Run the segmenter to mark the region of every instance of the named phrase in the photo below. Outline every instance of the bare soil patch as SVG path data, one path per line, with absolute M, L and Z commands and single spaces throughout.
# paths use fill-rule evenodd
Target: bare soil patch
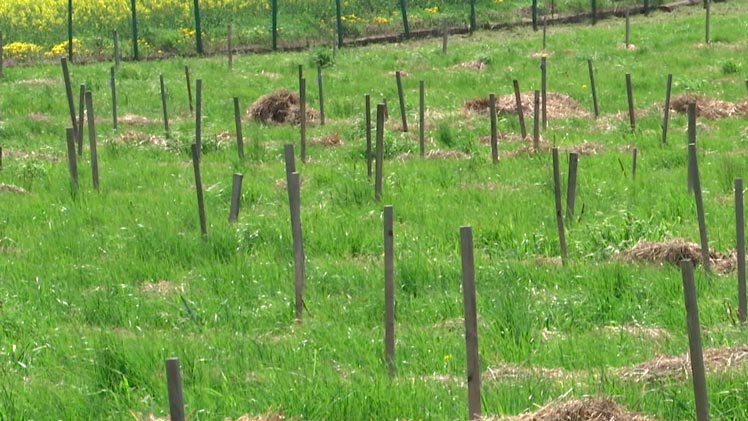
M 343 143 L 340 135 L 337 131 L 323 136 L 317 137 L 311 139 L 311 143 L 317 145 L 330 147 L 334 146 L 338 146 Z
M 689 353 L 676 356 L 661 355 L 630 368 L 625 368 L 618 371 L 619 376 L 626 378 L 632 378 L 638 381 L 667 377 L 689 377 L 691 373 L 691 366 Z M 731 369 L 748 367 L 748 345 L 739 345 L 734 347 L 718 348 L 704 348 L 703 353 L 705 369 L 711 372 L 724 372 Z
M 28 119 L 35 122 L 46 123 L 50 121 L 50 117 L 49 116 L 45 114 L 40 112 L 35 111 L 30 113 L 29 113 L 27 117 Z
M 138 146 L 155 146 L 167 148 L 169 144 L 168 140 L 164 137 L 132 130 L 131 130 L 123 132 L 108 140 L 110 143 L 119 144 L 126 144 Z
M 300 99 L 299 95 L 284 88 L 265 95 L 256 100 L 247 111 L 248 116 L 257 121 L 267 124 L 271 123 L 280 124 L 296 124 L 300 123 Z M 306 108 L 306 122 L 311 123 L 316 122 L 319 118 L 319 113 L 308 106 Z
M 667 241 L 657 242 L 642 240 L 632 247 L 619 253 L 615 258 L 627 262 L 644 262 L 660 264 L 679 264 L 681 260 L 688 259 L 692 261 L 695 266 L 702 263 L 700 245 L 681 239 L 675 238 Z M 710 265 L 717 272 L 723 274 L 732 272 L 737 267 L 737 259 L 734 253 L 726 254 L 710 251 Z
M 673 111 L 684 114 L 688 112 L 688 104 L 692 102 L 696 104 L 696 112 L 697 116 L 713 119 L 741 116 L 748 116 L 748 102 L 744 101 L 735 103 L 711 98 L 705 96 L 694 94 L 686 94 L 672 98 L 670 106 Z
M 613 399 L 605 397 L 588 397 L 577 400 L 570 400 L 565 402 L 555 401 L 535 411 L 511 417 L 484 417 L 483 421 L 602 421 L 654 421 L 655 419 L 631 411 L 617 403 Z
M 156 124 L 160 122 L 157 120 L 134 114 L 126 114 L 118 117 L 118 122 L 122 124 L 129 125 L 143 125 Z
M 409 72 L 403 70 L 399 70 L 401 77 L 408 77 L 410 76 Z M 389 73 L 391 76 L 396 77 L 397 71 L 393 71 Z
M 27 194 L 28 192 L 27 190 L 21 187 L 10 184 L 2 183 L 0 183 L 0 192 L 6 192 L 22 194 Z
M 3 148 L 3 156 L 7 158 L 11 158 L 19 160 L 36 160 L 50 162 L 57 162 L 61 159 L 56 155 L 40 152 L 29 152 Z
M 546 109 L 548 118 L 589 117 L 591 114 L 572 98 L 565 94 L 556 92 L 547 92 Z M 488 97 L 465 100 L 463 104 L 463 112 L 470 112 L 484 114 L 488 114 L 490 105 Z M 517 114 L 515 95 L 513 94 L 501 96 L 496 98 L 496 110 L 498 114 Z M 522 105 L 522 109 L 525 116 L 531 116 L 534 112 L 534 92 L 525 92 L 520 95 Z
M 559 146 L 559 152 L 562 153 L 574 152 L 581 156 L 588 155 L 594 155 L 602 152 L 605 150 L 605 146 L 598 142 L 582 142 L 582 143 L 574 145 Z M 537 153 L 550 153 L 552 150 L 552 145 L 549 143 L 541 139 L 536 150 L 531 141 L 516 150 L 507 151 L 505 155 L 511 157 L 515 156 L 530 155 Z

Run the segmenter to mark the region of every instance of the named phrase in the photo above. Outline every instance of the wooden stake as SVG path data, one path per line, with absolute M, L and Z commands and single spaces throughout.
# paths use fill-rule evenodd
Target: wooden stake
M 118 126 L 117 107 L 116 84 L 116 78 L 115 71 L 114 67 L 110 67 L 110 87 L 111 91 L 112 111 L 113 129 L 117 130 Z
M 701 189 L 697 155 L 696 154 L 696 144 L 689 144 L 689 154 L 691 158 L 689 161 L 692 167 L 694 190 L 699 227 L 701 251 L 702 263 L 706 272 L 710 272 L 710 258 L 706 225 L 705 220 L 705 214 Z
M 202 143 L 201 139 L 202 133 L 202 79 L 196 79 L 196 103 L 195 126 L 195 142 L 197 146 L 198 158 L 199 160 L 201 158 L 202 150 Z
M 637 164 L 637 157 L 638 151 L 636 147 L 635 146 L 632 150 L 632 180 L 635 180 L 636 176 Z
M 497 132 L 496 109 L 496 97 L 494 93 L 489 94 L 489 103 L 490 125 L 490 131 L 491 153 L 492 161 L 494 164 L 498 164 L 499 157 L 498 156 L 498 139 Z
M 522 106 L 522 102 L 520 89 L 518 80 L 514 79 L 513 82 L 514 93 L 515 97 L 516 109 L 520 126 L 521 134 L 523 140 L 526 140 L 527 134 L 524 116 L 524 112 Z
M 688 143 L 689 147 L 696 144 L 696 107 L 695 103 L 689 103 L 687 108 L 688 112 Z M 688 160 L 688 188 L 689 192 L 694 192 L 694 180 L 693 165 L 691 159 L 693 158 L 689 150 Z
M 95 123 L 95 116 L 91 91 L 87 91 L 85 94 L 85 105 L 87 113 L 88 130 L 89 140 L 89 146 L 91 159 L 92 179 L 93 187 L 97 192 L 99 189 L 99 175 L 98 160 L 97 145 Z
M 373 157 L 372 150 L 371 127 L 371 99 L 369 94 L 365 94 L 365 119 L 366 131 L 365 135 L 366 141 L 366 153 L 367 175 L 370 179 L 372 175 L 372 163 Z
M 547 61 L 546 57 L 541 57 L 541 86 L 542 108 L 542 118 L 543 130 L 547 129 Z
M 592 95 L 593 107 L 595 118 L 599 118 L 599 111 L 597 97 L 595 80 L 592 62 L 592 60 L 588 59 L 588 67 L 590 83 L 591 91 Z
M 321 65 L 318 62 L 317 67 L 317 79 L 319 94 L 319 101 L 320 123 L 321 125 L 325 125 L 324 97 L 323 88 L 323 74 Z
M 402 121 L 402 132 L 408 132 L 406 109 L 403 89 L 401 77 L 401 72 L 396 70 L 396 79 L 399 101 L 400 105 L 400 109 Z
M 194 113 L 193 106 L 193 101 L 191 84 L 191 80 L 190 71 L 188 66 L 184 67 L 187 89 L 188 101 L 190 114 Z
M 746 319 L 746 280 L 745 233 L 744 210 L 743 187 L 743 182 L 742 178 L 735 178 L 735 203 L 736 225 L 737 253 L 737 267 L 738 289 L 738 319 L 741 323 L 745 323 Z
M 241 114 L 238 96 L 233 98 L 235 121 L 236 136 L 238 156 L 240 160 L 244 160 L 244 147 L 242 129 Z
M 301 159 L 302 163 L 306 163 L 307 156 L 306 151 L 306 81 L 303 77 L 300 80 L 300 109 L 299 113 L 300 125 L 300 147 Z
M 533 125 L 534 123 L 533 140 L 533 151 L 536 152 L 539 150 L 539 128 L 540 120 L 539 116 L 540 112 L 540 91 L 536 90 L 534 92 L 534 120 Z
M 383 174 L 384 138 L 384 104 L 378 104 L 377 107 L 376 148 L 376 160 L 375 183 L 375 199 L 377 202 L 381 201 L 382 195 Z
M 567 254 L 567 247 L 566 243 L 563 216 L 561 196 L 561 186 L 559 162 L 558 148 L 554 147 L 552 150 L 554 187 L 555 207 L 557 226 L 561 251 L 562 264 L 566 264 Z
M 176 358 L 168 358 L 166 362 L 168 392 L 170 411 L 170 419 L 173 421 L 185 421 L 184 401 L 182 387 L 182 379 L 179 360 Z
M 289 177 L 289 182 L 288 186 L 290 203 L 289 204 L 291 216 L 294 257 L 295 301 L 295 319 L 300 322 L 302 319 L 302 312 L 304 307 L 303 294 L 305 279 L 305 260 L 302 233 L 300 210 L 300 177 L 298 172 L 292 172 Z
M 68 104 L 71 122 L 74 133 L 77 137 L 78 129 L 78 123 L 75 110 L 73 95 L 71 80 L 68 66 L 68 62 L 66 58 L 61 58 L 61 65 L 63 73 L 64 80 Z
M 448 50 L 448 43 L 449 31 L 445 28 L 444 30 L 443 28 L 442 41 L 442 52 L 443 54 L 447 54 Z
M 425 156 L 425 89 L 424 82 L 422 79 L 419 83 L 419 148 L 420 156 L 423 157 Z
M 287 187 L 290 182 L 290 176 L 293 172 L 297 172 L 296 171 L 294 149 L 293 144 L 284 144 L 284 160 L 285 164 Z
M 672 74 L 668 74 L 666 88 L 666 96 L 665 100 L 664 113 L 662 127 L 662 145 L 667 144 L 667 136 L 670 114 L 670 103 L 672 83 Z
M 201 232 L 203 237 L 207 236 L 207 225 L 203 192 L 200 168 L 200 154 L 198 144 L 192 144 L 191 148 L 196 192 Z
M 546 18 L 547 17 L 543 16 L 543 21 L 542 40 L 542 47 L 543 51 L 545 51 L 547 47 L 547 25 Z
M 625 47 L 627 50 L 630 49 L 630 22 L 629 13 L 630 12 L 626 11 L 625 16 Z
M 633 91 L 632 87 L 631 76 L 628 72 L 625 76 L 626 80 L 626 84 L 628 103 L 629 114 L 630 120 L 630 125 L 633 132 L 636 128 L 635 114 L 634 107 Z
M 119 38 L 118 31 L 114 29 L 113 34 L 114 56 L 115 67 L 118 71 L 120 64 L 121 60 L 121 56 L 119 44 Z
M 709 420 L 709 409 L 706 384 L 705 368 L 704 366 L 700 328 L 699 323 L 699 314 L 694 277 L 693 262 L 689 259 L 683 259 L 680 263 L 682 274 L 683 285 L 689 341 L 689 353 L 693 382 L 696 405 L 696 415 L 697 421 L 705 421 Z
M 705 3 L 706 7 L 705 20 L 705 44 L 709 45 L 710 43 L 710 18 L 711 0 L 706 0 Z
M 85 113 L 86 109 L 85 96 L 86 88 L 85 84 L 80 84 L 79 97 L 79 104 L 78 131 L 76 135 L 77 150 L 78 156 L 82 156 L 83 152 L 83 138 L 84 124 L 86 115 Z
M 571 152 L 569 155 L 569 168 L 567 190 L 567 209 L 566 211 L 567 219 L 572 220 L 574 215 L 577 178 L 578 159 L 579 155 L 575 152 Z
M 0 31 L 0 78 L 4 78 L 4 48 L 3 33 L 4 32 Z
M 478 345 L 477 316 L 474 258 L 473 234 L 471 226 L 462 226 L 460 230 L 462 265 L 464 315 L 467 368 L 468 396 L 468 417 L 471 421 L 481 418 L 481 378 Z
M 238 218 L 239 212 L 240 203 L 242 186 L 243 174 L 235 173 L 232 179 L 232 186 L 231 203 L 229 216 L 228 221 L 231 223 L 236 222 Z
M 230 70 L 233 68 L 233 59 L 232 30 L 232 26 L 230 23 L 227 28 L 227 48 L 228 62 L 228 66 Z
M 167 107 L 167 102 L 164 78 L 163 74 L 160 74 L 160 89 L 163 117 L 165 133 L 166 137 L 170 137 L 170 133 L 168 116 Z
M 385 359 L 389 374 L 393 377 L 396 373 L 395 356 L 395 308 L 394 285 L 394 236 L 393 227 L 394 213 L 393 206 L 389 205 L 384 207 L 384 242 L 385 264 Z
M 66 129 L 67 141 L 67 149 L 69 168 L 69 172 L 71 177 L 71 181 L 72 187 L 74 192 L 77 192 L 79 184 L 78 181 L 78 174 L 76 154 L 75 144 L 76 140 L 76 130 L 73 128 Z

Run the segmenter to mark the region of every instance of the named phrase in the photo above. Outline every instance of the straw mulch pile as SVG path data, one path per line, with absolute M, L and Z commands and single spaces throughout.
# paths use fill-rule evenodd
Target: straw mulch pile
M 662 242 L 654 242 L 642 240 L 631 248 L 620 252 L 617 256 L 618 259 L 628 262 L 646 262 L 660 264 L 679 264 L 681 260 L 688 259 L 692 261 L 694 265 L 702 264 L 701 248 L 698 244 L 689 242 L 683 239 L 673 239 Z M 723 274 L 732 272 L 737 267 L 737 259 L 734 253 L 728 255 L 712 251 L 709 252 L 711 268 L 717 272 Z
M 484 417 L 483 421 L 654 421 L 655 419 L 630 411 L 609 398 L 599 398 L 589 397 L 584 399 L 565 401 L 567 402 L 553 402 L 541 408 L 535 412 L 522 414 L 511 417 Z
M 625 378 L 632 378 L 638 381 L 656 379 L 667 377 L 673 378 L 678 377 L 691 377 L 691 366 L 689 353 L 676 356 L 659 356 L 630 368 L 621 369 L 618 374 Z M 748 345 L 740 345 L 735 347 L 725 348 L 709 348 L 703 349 L 703 356 L 705 369 L 710 372 L 722 372 L 739 367 L 748 367 Z
M 10 184 L 2 183 L 0 183 L 0 192 L 9 192 L 14 193 L 25 194 L 29 192 L 25 189 L 21 187 Z
M 586 110 L 577 102 L 566 94 L 554 92 L 548 92 L 547 97 L 546 110 L 548 118 L 589 117 L 590 113 Z M 488 97 L 465 100 L 463 104 L 463 112 L 475 112 L 483 114 L 488 114 L 490 105 Z M 501 96 L 496 98 L 496 110 L 498 114 L 516 114 L 516 102 L 514 94 Z M 526 92 L 521 94 L 522 109 L 525 116 L 531 116 L 534 112 L 534 92 Z
M 706 97 L 701 95 L 691 94 L 685 94 L 672 99 L 670 106 L 673 111 L 684 114 L 688 112 L 688 104 L 692 102 L 696 104 L 696 112 L 697 116 L 712 119 L 740 116 L 748 116 L 748 102 L 745 101 L 736 103 Z
M 291 124 L 298 124 L 300 121 L 300 99 L 299 95 L 286 89 L 280 89 L 265 95 L 256 100 L 248 109 L 247 114 L 253 119 L 262 123 Z M 319 113 L 307 106 L 306 109 L 306 120 L 308 123 L 315 122 L 320 118 Z

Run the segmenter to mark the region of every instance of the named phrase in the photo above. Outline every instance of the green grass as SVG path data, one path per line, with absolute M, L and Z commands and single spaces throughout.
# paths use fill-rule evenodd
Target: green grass
M 543 138 L 565 149 L 586 141 L 600 142 L 603 151 L 580 157 L 576 218 L 568 223 L 569 265 L 562 267 L 536 259 L 558 255 L 550 153 L 511 155 L 523 145 L 515 140 L 500 143 L 501 163 L 492 165 L 489 147 L 478 140 L 490 130 L 487 117 L 460 111 L 465 98 L 511 94 L 511 79 L 518 79 L 524 92 L 539 88 L 540 34 L 527 29 L 452 38 L 448 55 L 442 54 L 439 40 L 341 50 L 324 73 L 327 125 L 309 127 L 309 139 L 338 132 L 344 144 L 335 148 L 309 144 L 310 163 L 296 162 L 302 178 L 302 219 L 307 260 L 306 312 L 302 324 L 293 322 L 293 263 L 282 144 L 299 142 L 298 128 L 243 123 L 248 159 L 238 160 L 233 142 L 233 96 L 240 97 L 243 109 L 259 96 L 280 87 L 296 90 L 297 64 L 305 64 L 310 106 L 317 108 L 317 90 L 310 62 L 318 52 L 238 56 L 232 71 L 221 58 L 124 63 L 118 72 L 119 112 L 151 117 L 156 123 L 112 130 L 107 64 L 74 65 L 72 71 L 74 86 L 85 82 L 95 97 L 102 191 L 92 191 L 87 151 L 81 163 L 81 190 L 72 195 L 65 157 L 64 130 L 69 120 L 60 67 L 45 65 L 7 68 L 0 82 L 0 143 L 4 154 L 0 182 L 27 188 L 29 194 L 0 193 L 0 419 L 132 419 L 152 412 L 163 416 L 168 409 L 164 360 L 174 355 L 181 360 L 189 418 L 216 419 L 264 412 L 271 407 L 300 419 L 460 419 L 467 415 L 458 227 L 469 224 L 474 228 L 481 367 L 513 366 L 564 370 L 560 378 L 538 374 L 483 382 L 483 413 L 513 415 L 563 396 L 610 395 L 626 406 L 661 419 L 691 419 L 695 409 L 689 380 L 670 377 L 639 383 L 617 372 L 662 354 L 681 355 L 688 349 L 679 269 L 612 261 L 614 253 L 643 239 L 698 238 L 695 205 L 686 188 L 686 117 L 673 114 L 668 145 L 660 145 L 660 110 L 668 72 L 674 75 L 674 95 L 692 92 L 731 101 L 744 100 L 747 63 L 736 51 L 746 48 L 744 6 L 734 3 L 714 4 L 712 34 L 717 43 L 703 48 L 703 10 L 697 7 L 632 19 L 632 51 L 623 50 L 623 19 L 549 29 L 549 90 L 565 93 L 591 110 L 586 59 L 594 59 L 602 121 L 583 118 L 551 119 Z M 699 158 L 711 246 L 720 252 L 735 248 L 732 179 L 747 175 L 745 118 L 699 119 Z M 697 283 L 705 347 L 744 345 L 746 329 L 733 323 L 736 305 L 734 276 L 710 275 L 698 270 Z M 390 380 L 383 362 L 382 207 L 395 205 L 398 376 Z M 374 104 L 387 97 L 390 106 L 383 202 L 375 202 L 364 159 L 363 96 L 369 93 Z M 203 178 L 209 226 L 207 239 L 200 236 L 189 147 L 195 134 L 182 73 L 186 64 L 203 83 Z M 714 419 L 744 419 L 748 408 L 741 394 L 748 379 L 744 366 L 707 376 Z M 470 159 L 418 159 L 417 115 L 418 80 L 426 81 L 429 148 L 468 152 Z M 158 75 L 165 74 L 173 134 L 164 147 L 117 141 L 127 131 L 162 137 Z M 245 174 L 239 223 L 227 223 L 232 173 Z M 402 70 L 411 132 L 401 134 L 393 70 Z M 624 73 L 632 73 L 638 120 L 635 132 L 628 125 Z M 656 327 L 668 333 L 656 338 L 609 327 L 633 325 Z M 485 71 L 456 69 L 452 66 L 479 57 L 491 62 Z M 520 131 L 515 116 L 500 116 L 499 130 L 510 135 Z M 639 148 L 637 180 L 630 175 L 630 145 Z M 151 293 L 143 286 L 165 280 L 174 289 Z M 561 160 L 565 181 L 566 153 Z

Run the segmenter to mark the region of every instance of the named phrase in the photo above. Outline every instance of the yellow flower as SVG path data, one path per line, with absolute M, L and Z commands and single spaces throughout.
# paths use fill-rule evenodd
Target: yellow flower
M 53 46 L 49 51 L 45 52 L 45 56 L 52 57 L 62 57 L 68 54 L 68 41 L 64 41 Z M 79 40 L 75 38 L 72 39 L 73 53 L 75 54 L 79 52 L 80 46 L 81 44 Z
M 42 47 L 38 45 L 32 43 L 20 42 L 13 42 L 8 44 L 3 47 L 5 53 L 8 57 L 17 59 L 21 60 L 25 60 L 40 53 L 42 51 Z
M 448 362 L 452 360 L 453 356 L 450 354 L 445 354 L 443 358 L 444 362 Z
M 433 6 L 433 7 L 424 9 L 426 13 L 431 14 L 435 14 L 439 12 L 439 7 L 437 6 Z

